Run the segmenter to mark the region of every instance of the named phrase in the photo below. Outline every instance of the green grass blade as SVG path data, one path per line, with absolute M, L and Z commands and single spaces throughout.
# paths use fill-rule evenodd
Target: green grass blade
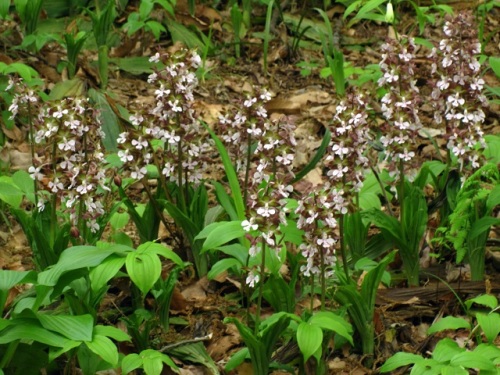
M 245 205 L 242 194 L 241 189 L 236 172 L 232 164 L 229 156 L 223 144 L 214 132 L 209 128 L 207 124 L 202 122 L 202 123 L 209 133 L 214 141 L 221 157 L 232 194 L 234 202 L 235 209 L 239 220 L 245 220 Z

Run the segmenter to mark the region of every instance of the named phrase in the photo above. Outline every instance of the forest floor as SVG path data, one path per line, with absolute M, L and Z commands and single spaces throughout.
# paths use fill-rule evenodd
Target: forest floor
M 212 25 L 212 39 L 221 45 L 228 45 L 207 58 L 208 73 L 198 89 L 196 109 L 202 118 L 213 126 L 220 114 L 254 86 L 266 86 L 275 95 L 266 108 L 273 116 L 288 115 L 296 122 L 301 164 L 306 163 L 319 145 L 326 124 L 333 115 L 332 98 L 335 94 L 331 79 L 319 77 L 323 59 L 320 41 L 304 37 L 304 44 L 296 52 L 291 49 L 289 31 L 285 24 L 278 24 L 270 44 L 268 60 L 269 66 L 268 74 L 264 74 L 262 66 L 262 39 L 249 36 L 242 48 L 242 57 L 235 61 L 231 44 L 232 36 L 225 26 L 230 20 L 229 12 L 220 12 L 204 5 L 197 6 L 194 18 L 183 9 L 184 1 L 178 1 L 179 19 L 186 25 L 194 25 L 205 31 Z M 329 374 L 371 374 L 391 355 L 401 350 L 424 354 L 434 346 L 440 335 L 427 336 L 427 329 L 437 316 L 462 314 L 455 296 L 448 286 L 432 277 L 423 276 L 421 287 L 408 289 L 403 284 L 379 291 L 376 309 L 376 328 L 377 344 L 373 365 L 367 368 L 363 357 L 348 348 L 334 353 L 328 360 Z M 173 325 L 173 332 L 164 340 L 172 342 L 213 334 L 205 343 L 209 354 L 221 367 L 243 343 L 235 327 L 222 322 L 226 316 L 234 315 L 238 308 L 227 296 L 236 291 L 239 283 L 229 278 L 222 278 L 215 281 L 197 280 L 185 275 L 181 279 L 173 301 L 171 315 L 189 324 Z M 334 23 L 346 61 L 357 67 L 363 67 L 380 62 L 380 44 L 389 36 L 394 35 L 393 27 L 363 20 L 349 27 L 342 22 L 343 6 L 336 5 L 327 11 Z M 487 261 L 487 279 L 483 282 L 471 282 L 468 270 L 454 265 L 453 258 L 441 263 L 428 262 L 425 272 L 445 279 L 460 297 L 467 298 L 487 292 L 500 295 L 500 259 L 494 255 L 496 249 L 492 248 Z M 13 221 L 0 226 L 0 265 L 2 269 L 24 270 L 32 267 L 30 250 L 20 226 Z M 108 89 L 112 98 L 125 107 L 145 101 L 152 95 L 144 75 L 133 75 L 113 66 Z M 66 52 L 60 47 L 49 45 L 37 55 L 17 56 L 35 68 L 46 81 L 49 88 L 66 77 L 55 68 Z M 14 169 L 27 169 L 31 162 L 25 130 L 17 128 L 6 131 L 8 142 L 0 152 L 0 159 Z M 147 56 L 154 54 L 161 45 L 150 38 L 123 39 L 123 43 L 112 50 L 112 57 Z M 483 34 L 492 36 L 485 46 L 485 55 L 500 56 L 500 8 L 496 7 L 486 15 Z M 409 7 L 399 14 L 400 20 L 395 29 L 402 34 L 418 34 L 418 28 L 414 13 Z M 78 74 L 90 86 L 95 85 L 97 74 L 91 61 L 97 57 L 91 53 L 84 53 L 81 63 L 83 67 Z M 500 134 L 500 110 L 498 105 L 493 105 L 488 109 L 484 128 L 486 134 Z M 116 294 L 110 296 L 108 305 L 103 309 L 112 310 L 126 301 L 126 289 L 117 288 Z M 205 366 L 183 363 L 183 374 L 199 374 L 208 373 Z M 433 147 L 428 139 L 422 138 L 419 158 L 428 161 Z M 430 26 L 423 36 L 432 42 L 439 42 L 440 28 Z M 483 77 L 488 86 L 500 87 L 500 83 L 490 69 Z M 314 171 L 306 177 L 312 183 L 319 183 L 322 177 L 318 171 Z M 251 367 L 246 364 L 234 371 L 238 374 L 253 374 Z M 453 3 L 457 11 L 475 2 L 464 1 Z M 313 11 L 305 11 L 309 20 L 321 21 Z M 455 340 L 465 340 L 464 333 L 457 331 L 452 335 Z M 271 313 L 270 306 L 263 306 L 263 315 Z M 262 25 L 257 25 L 248 34 L 262 30 Z M 300 301 L 298 308 L 309 305 L 309 301 Z M 0 57 L 16 59 L 16 54 L 7 56 L 0 53 Z M 298 12 L 293 14 L 287 9 L 286 16 L 297 17 Z M 299 355 L 297 349 L 291 348 L 291 355 Z M 265 15 L 264 7 L 256 19 Z

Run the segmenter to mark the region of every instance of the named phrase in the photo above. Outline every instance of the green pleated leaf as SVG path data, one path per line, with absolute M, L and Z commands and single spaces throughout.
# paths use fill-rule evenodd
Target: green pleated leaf
M 492 361 L 486 358 L 479 356 L 473 352 L 464 351 L 464 352 L 458 354 L 453 357 L 450 361 L 450 365 L 457 366 L 462 366 L 467 368 L 483 370 L 492 371 L 496 369 L 496 367 Z
M 299 324 L 297 331 L 297 342 L 300 350 L 304 358 L 305 363 L 318 349 L 322 345 L 323 335 L 322 329 L 318 326 L 305 322 Z
M 439 320 L 435 323 L 429 328 L 427 333 L 430 334 L 438 332 L 445 330 L 454 330 L 463 328 L 470 329 L 470 325 L 469 322 L 462 318 L 452 317 L 454 316 L 449 316 Z
M 12 180 L 17 186 L 26 196 L 30 202 L 34 203 L 35 201 L 34 192 L 35 194 L 35 186 L 34 181 L 29 174 L 29 173 L 24 170 L 20 170 L 15 172 L 12 176 Z
M 448 338 L 445 338 L 440 340 L 437 344 L 432 354 L 432 358 L 441 363 L 445 363 L 450 361 L 452 357 L 464 351 L 464 348 L 460 348 L 456 342 Z
M 343 318 L 331 312 L 326 311 L 322 311 L 314 314 L 309 320 L 308 322 L 313 325 L 319 326 L 324 330 L 330 330 L 341 336 L 347 340 L 353 345 L 352 334 L 352 326 Z
M 494 341 L 500 332 L 500 315 L 497 313 L 484 314 L 482 313 L 477 313 L 476 316 L 478 323 L 490 344 Z
M 482 305 L 488 307 L 493 310 L 494 309 L 498 306 L 498 301 L 496 297 L 492 295 L 488 294 L 485 294 L 469 299 L 465 302 L 467 309 L 470 309 L 474 303 L 475 304 Z
M 42 285 L 51 286 L 55 285 L 61 275 L 68 271 L 84 268 L 98 266 L 105 259 L 113 253 L 124 253 L 133 249 L 123 245 L 113 245 L 104 249 L 103 249 L 92 246 L 75 246 L 65 250 L 62 252 L 58 262 L 52 267 L 38 274 L 38 283 Z
M 183 267 L 184 263 L 182 260 L 174 251 L 162 244 L 153 242 L 147 242 L 140 245 L 137 249 L 138 252 L 149 252 L 163 256 L 163 257 L 172 261 L 178 265 Z
M 209 232 L 203 245 L 202 251 L 217 248 L 222 245 L 226 244 L 231 241 L 238 238 L 244 236 L 245 232 L 242 226 L 240 221 L 229 221 L 231 222 L 215 223 L 210 225 L 218 224 Z
M 144 372 L 148 375 L 158 375 L 162 373 L 164 363 L 176 372 L 178 372 L 178 368 L 169 356 L 155 350 L 150 349 L 146 349 L 139 354 L 142 359 Z
M 24 195 L 22 191 L 12 182 L 11 178 L 6 176 L 2 176 L 2 180 L 0 180 L 0 199 L 9 205 L 13 207 L 18 208 L 22 201 Z
M 96 335 L 100 335 L 109 337 L 115 340 L 116 341 L 131 341 L 130 336 L 120 329 L 116 328 L 117 327 L 110 326 L 96 325 L 94 328 L 94 334 Z
M 125 262 L 125 257 L 119 256 L 110 256 L 104 260 L 101 264 L 91 270 L 89 277 L 91 282 L 91 288 L 93 292 L 97 292 L 109 282 L 118 272 L 123 266 Z
M 401 367 L 410 365 L 425 360 L 420 356 L 412 353 L 400 352 L 394 355 L 387 360 L 382 366 L 379 371 L 383 373 L 385 372 L 389 372 Z
M 122 371 L 123 374 L 127 374 L 141 367 L 143 362 L 141 357 L 137 354 L 133 353 L 128 355 L 124 358 L 123 359 L 121 363 Z
M 234 266 L 239 266 L 240 268 L 243 264 L 237 259 L 233 258 L 224 258 L 214 264 L 208 273 L 207 277 L 210 281 L 219 275 L 223 272 Z
M 38 322 L 31 319 L 16 319 L 12 324 L 3 330 L 0 335 L 0 344 L 4 344 L 19 340 L 36 341 L 48 345 L 56 347 L 64 347 L 70 342 L 67 338 L 43 328 Z
M 94 325 L 94 321 L 92 316 L 87 314 L 87 315 L 74 316 L 66 315 L 53 315 L 38 313 L 37 316 L 43 327 L 47 329 L 58 333 L 74 341 L 91 341 Z
M 4 270 L 0 270 L 0 291 L 8 292 L 11 288 L 18 284 L 28 282 L 36 282 L 36 278 L 33 277 L 37 274 L 33 271 L 22 271 Z
M 118 351 L 116 346 L 108 337 L 100 335 L 94 335 L 92 341 L 84 342 L 90 350 L 114 367 L 117 367 L 119 358 Z
M 152 287 L 159 278 L 161 274 L 161 262 L 157 255 L 148 252 L 132 252 L 127 255 L 125 264 L 126 266 L 127 272 L 134 283 L 141 291 L 145 296 Z

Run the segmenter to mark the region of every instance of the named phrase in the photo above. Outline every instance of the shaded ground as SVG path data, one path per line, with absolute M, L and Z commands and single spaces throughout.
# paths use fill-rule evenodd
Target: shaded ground
M 321 47 L 317 40 L 304 38 L 304 47 L 295 52 L 291 48 L 290 30 L 278 23 L 269 50 L 269 73 L 265 75 L 262 68 L 262 39 L 249 36 L 243 48 L 243 57 L 237 61 L 232 60 L 232 34 L 224 28 L 229 21 L 228 12 L 216 12 L 209 7 L 199 6 L 194 18 L 182 11 L 179 18 L 186 24 L 196 24 L 202 28 L 213 25 L 213 39 L 220 43 L 227 43 L 227 47 L 217 51 L 217 56 L 209 57 L 207 63 L 209 70 L 204 83 L 199 86 L 197 109 L 206 122 L 213 124 L 222 110 L 254 85 L 265 85 L 276 95 L 268 106 L 269 113 L 291 115 L 298 126 L 297 133 L 299 141 L 300 160 L 305 164 L 320 142 L 324 124 L 331 118 L 334 110 L 331 105 L 334 91 L 330 80 L 319 78 L 320 68 L 312 68 L 307 76 L 296 64 L 302 62 L 323 66 Z M 429 277 L 424 286 L 410 290 L 399 284 L 392 289 L 380 290 L 377 302 L 376 327 L 378 338 L 374 367 L 378 367 L 388 357 L 400 349 L 423 354 L 432 347 L 439 337 L 427 336 L 426 331 L 436 316 L 460 313 L 454 296 L 445 285 Z M 215 362 L 223 366 L 233 351 L 242 345 L 237 329 L 222 323 L 224 317 L 238 312 L 239 307 L 226 296 L 236 291 L 237 282 L 228 278 L 210 282 L 205 279 L 197 281 L 186 273 L 180 283 L 172 304 L 172 315 L 187 323 L 178 325 L 163 339 L 165 344 L 213 334 L 212 338 L 205 341 L 208 351 Z M 358 67 L 376 64 L 380 59 L 378 45 L 394 31 L 385 25 L 361 21 L 349 28 L 342 24 L 341 17 L 344 7 L 335 6 L 327 12 L 334 18 L 335 32 L 347 61 Z M 462 297 L 474 296 L 485 292 L 500 293 L 500 279 L 497 272 L 498 262 L 493 255 L 488 261 L 488 280 L 483 283 L 471 283 L 466 269 L 458 269 L 450 263 L 428 264 L 426 271 L 447 280 Z M 19 226 L 5 214 L 6 221 L 1 225 L 0 240 L 0 266 L 4 269 L 27 269 L 31 267 L 30 252 Z M 149 94 L 144 75 L 133 75 L 117 68 L 112 70 L 109 88 L 115 101 L 125 106 L 148 100 Z M 36 68 L 47 81 L 47 87 L 65 78 L 55 69 L 65 52 L 55 45 L 49 45 L 40 54 L 29 56 L 19 53 L 0 54 L 3 60 L 22 58 Z M 29 150 L 25 142 L 25 133 L 21 128 L 5 132 L 10 141 L 1 151 L 1 160 L 14 169 L 27 168 L 30 164 Z M 328 359 L 329 373 L 350 374 L 372 373 L 372 369 L 364 368 L 362 357 L 345 349 Z M 123 43 L 112 51 L 113 56 L 149 55 L 158 48 L 149 37 L 132 40 L 123 39 Z M 490 56 L 500 56 L 500 36 L 498 32 L 500 11 L 497 7 L 485 17 L 485 35 L 492 36 L 485 48 L 485 53 Z M 119 314 L 115 308 L 127 303 L 127 288 L 117 284 L 103 309 L 116 312 L 116 316 L 108 312 L 105 318 L 114 321 Z M 78 73 L 90 85 L 94 85 L 97 75 L 91 62 L 96 56 L 86 52 L 81 59 L 82 70 Z M 487 114 L 485 134 L 500 134 L 498 106 L 492 105 Z M 416 32 L 415 17 L 408 9 L 397 28 L 400 33 Z M 184 365 L 184 374 L 200 374 L 204 371 L 202 366 Z M 483 77 L 489 86 L 498 87 L 500 83 L 489 70 Z M 431 40 L 439 40 L 440 30 L 431 28 L 424 35 Z M 237 374 L 252 374 L 251 368 L 242 365 Z M 426 153 L 428 141 L 421 139 L 424 151 L 421 156 L 424 160 L 430 155 Z M 313 183 L 322 178 L 318 173 L 312 173 L 307 177 Z M 298 355 L 297 348 L 287 348 L 289 356 Z M 456 9 L 466 6 L 468 2 L 456 2 Z M 270 307 L 264 305 L 264 314 L 272 312 Z M 262 31 L 262 25 L 255 25 L 255 31 Z M 316 17 L 312 12 L 307 12 L 309 18 Z M 310 302 L 304 301 L 299 304 L 305 306 Z M 291 16 L 298 13 L 286 13 Z

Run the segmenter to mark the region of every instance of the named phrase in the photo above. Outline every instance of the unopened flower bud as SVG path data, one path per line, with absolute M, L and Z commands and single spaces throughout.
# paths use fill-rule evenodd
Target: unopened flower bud
M 76 226 L 72 226 L 70 230 L 70 235 L 74 238 L 79 238 L 80 234 L 78 228 Z
M 119 175 L 115 175 L 113 180 L 114 180 L 115 185 L 119 187 L 121 187 L 122 183 L 122 180 L 120 176 Z
M 386 22 L 392 24 L 394 21 L 394 17 L 395 19 L 393 7 L 391 0 L 387 4 L 386 10 L 385 19 Z

